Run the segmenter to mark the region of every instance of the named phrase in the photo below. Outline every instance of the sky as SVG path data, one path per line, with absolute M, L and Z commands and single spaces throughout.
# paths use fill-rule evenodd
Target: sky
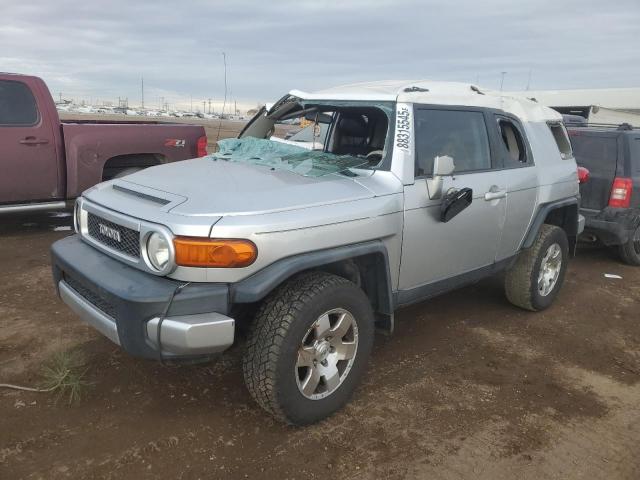
M 389 79 L 425 79 L 461 81 L 498 89 L 504 72 L 504 90 L 583 88 L 640 87 L 640 0 L 530 0 L 524 1 L 502 0 L 411 1 L 363 0 L 318 1 L 182 0 L 178 2 L 135 0 L 84 1 L 68 0 L 0 0 L 0 70 L 43 76 L 56 100 L 59 96 L 96 103 L 128 96 L 130 106 L 141 104 L 141 80 L 144 76 L 146 106 L 157 108 L 162 97 L 174 107 L 202 109 L 202 101 L 211 98 L 219 111 L 224 95 L 223 51 L 226 55 L 229 99 L 243 109 L 275 100 L 291 89 L 311 91 L 347 83 Z

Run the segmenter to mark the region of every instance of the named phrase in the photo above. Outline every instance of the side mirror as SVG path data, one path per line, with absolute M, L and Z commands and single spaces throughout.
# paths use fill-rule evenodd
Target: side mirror
M 468 188 L 463 188 L 459 190 L 454 190 L 446 194 L 443 198 L 441 205 L 440 220 L 446 223 L 465 209 L 472 203 L 473 195 L 472 189 Z
M 433 177 L 427 179 L 427 185 L 429 197 L 431 199 L 439 199 L 442 195 L 442 181 L 444 176 L 451 176 L 455 169 L 455 164 L 453 158 L 449 156 L 436 156 L 434 160 L 433 171 Z

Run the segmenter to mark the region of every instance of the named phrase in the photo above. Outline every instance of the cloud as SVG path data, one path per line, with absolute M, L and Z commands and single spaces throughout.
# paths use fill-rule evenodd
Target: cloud
M 593 0 L 531 0 L 525 3 L 508 0 L 410 1 L 343 0 L 339 2 L 289 1 L 272 2 L 239 0 L 234 2 L 187 0 L 176 2 L 114 0 L 107 2 L 3 0 L 3 22 L 0 28 L 0 69 L 43 76 L 53 92 L 76 97 L 111 99 L 128 96 L 131 104 L 140 103 L 140 77 L 144 75 L 148 105 L 163 95 L 168 102 L 186 104 L 192 95 L 196 103 L 210 97 L 221 102 L 224 90 L 222 52 L 227 52 L 230 96 L 244 105 L 273 100 L 292 88 L 315 90 L 342 83 L 393 78 L 431 78 L 441 80 L 473 81 L 494 88 L 499 85 L 500 72 L 506 71 L 505 89 L 523 89 L 531 76 L 532 89 L 556 88 L 636 86 L 640 75 L 636 42 L 640 20 L 640 3 L 636 0 L 619 0 L 614 4 Z

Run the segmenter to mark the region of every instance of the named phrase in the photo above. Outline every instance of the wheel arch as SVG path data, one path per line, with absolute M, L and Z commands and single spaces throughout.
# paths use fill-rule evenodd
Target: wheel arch
M 114 177 L 118 172 L 128 168 L 135 167 L 147 168 L 148 167 L 162 164 L 167 162 L 166 156 L 158 153 L 137 153 L 133 154 L 129 154 L 117 155 L 109 158 L 104 164 L 102 174 L 102 180 L 108 180 Z
M 540 229 L 543 224 L 554 225 L 563 229 L 568 238 L 570 255 L 575 255 L 578 233 L 579 203 L 577 198 L 572 198 L 541 205 L 536 213 L 522 244 L 522 249 L 530 248 L 534 243 Z
M 259 302 L 281 284 L 296 274 L 311 270 L 324 271 L 350 280 L 361 288 L 370 300 L 376 319 L 376 325 L 384 331 L 391 333 L 393 329 L 393 302 L 392 287 L 387 250 L 381 240 L 367 242 L 311 252 L 284 258 L 266 267 L 248 278 L 230 286 L 230 304 L 243 304 Z

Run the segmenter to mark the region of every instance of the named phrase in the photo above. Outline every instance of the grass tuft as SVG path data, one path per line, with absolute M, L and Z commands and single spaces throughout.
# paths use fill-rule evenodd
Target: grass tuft
M 43 369 L 42 373 L 43 379 L 42 388 L 56 393 L 58 400 L 66 398 L 69 405 L 78 402 L 92 384 L 84 379 L 88 369 L 84 355 L 80 351 L 72 349 L 54 354 L 49 362 Z

